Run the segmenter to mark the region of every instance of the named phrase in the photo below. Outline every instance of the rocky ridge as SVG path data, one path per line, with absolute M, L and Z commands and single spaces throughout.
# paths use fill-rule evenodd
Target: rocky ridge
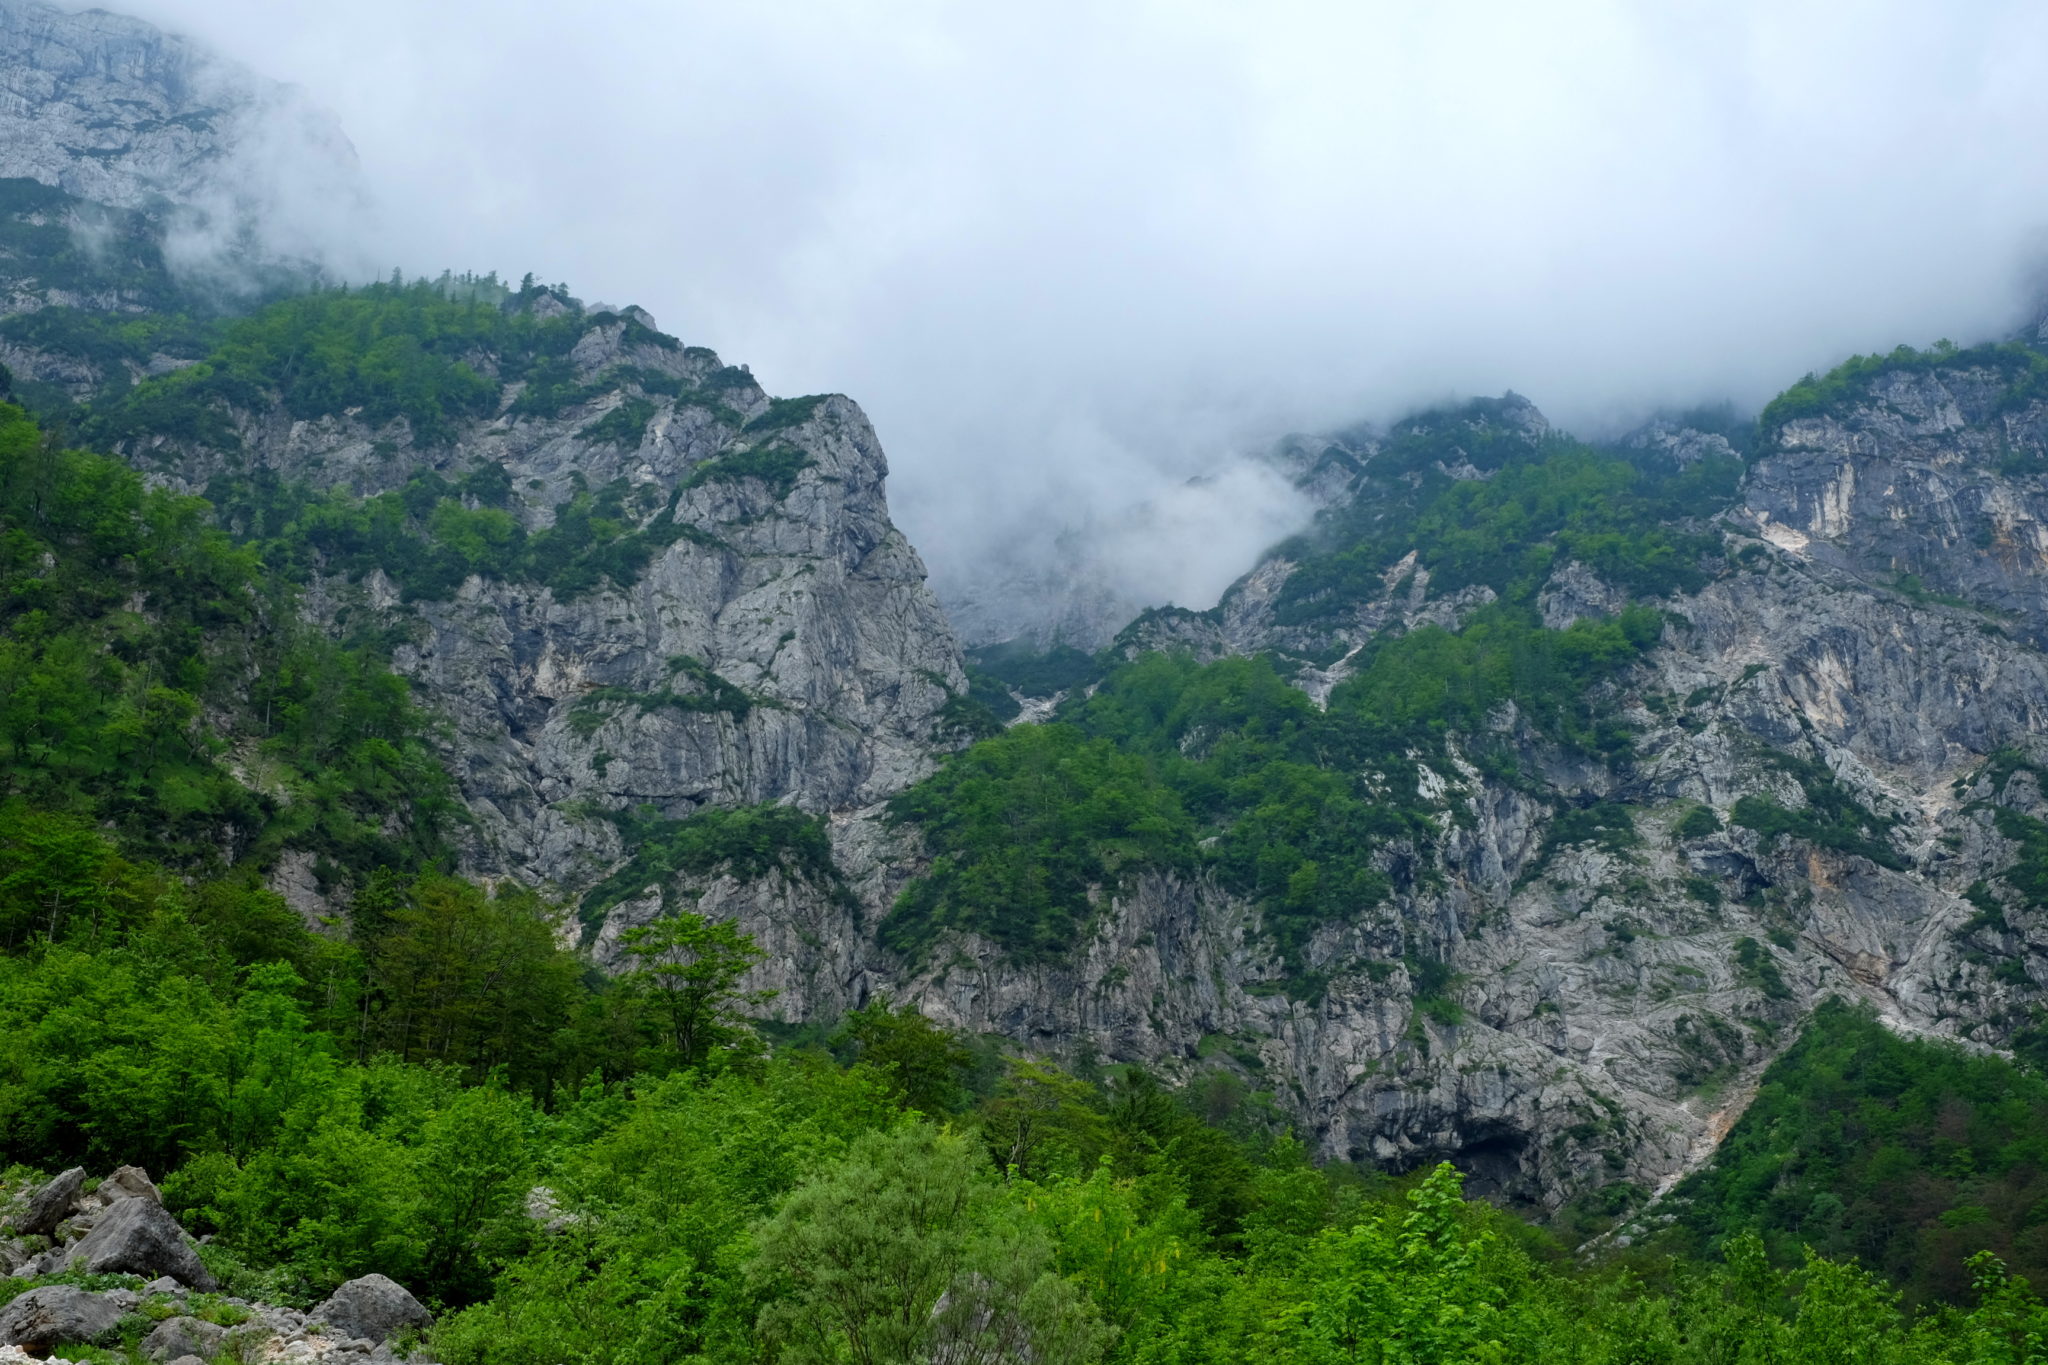
M 393 661 L 449 721 L 449 764 L 475 823 L 466 836 L 466 867 L 576 896 L 614 870 L 628 853 L 617 817 L 678 820 L 706 807 L 789 803 L 818 816 L 870 807 L 928 772 L 946 746 L 945 708 L 965 687 L 958 646 L 927 586 L 919 557 L 887 517 L 885 455 L 859 407 L 837 395 L 772 403 L 748 372 L 660 334 L 642 311 L 588 314 L 570 358 L 575 381 L 597 392 L 548 416 L 515 411 L 522 383 L 506 382 L 496 416 L 466 423 L 444 442 L 418 440 L 404 417 L 375 427 L 352 415 L 303 421 L 282 408 L 237 412 L 233 447 L 151 442 L 128 451 L 170 484 L 198 492 L 219 475 L 259 470 L 305 487 L 374 496 L 427 471 L 456 480 L 482 469 L 502 471 L 508 510 L 529 531 L 545 531 L 579 494 L 599 489 L 626 522 L 661 546 L 631 579 L 575 588 L 473 575 L 448 595 L 411 598 L 384 572 L 319 578 L 308 608 L 325 621 L 373 622 L 401 636 Z M 638 417 L 624 438 L 597 434 L 618 413 Z

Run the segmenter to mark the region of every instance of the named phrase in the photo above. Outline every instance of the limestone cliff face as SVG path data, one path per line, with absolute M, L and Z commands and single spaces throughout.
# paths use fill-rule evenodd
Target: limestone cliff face
M 190 339 L 158 334 L 155 347 L 120 356 L 56 345 L 31 315 L 71 309 L 132 319 L 154 311 L 202 317 L 247 306 L 257 296 L 304 287 L 356 261 L 368 212 L 354 151 L 331 117 L 296 91 L 229 63 L 203 48 L 130 18 L 98 10 L 74 12 L 31 0 L 0 0 L 0 322 L 15 323 L 0 334 L 0 365 L 45 394 L 75 401 L 192 363 L 201 351 Z
M 630 858 L 619 817 L 662 822 L 714 807 L 783 803 L 841 821 L 912 784 L 957 743 L 941 713 L 965 683 L 955 636 L 925 584 L 923 563 L 888 518 L 884 452 L 859 407 L 841 396 L 774 404 L 746 370 L 660 334 L 641 310 L 592 311 L 545 290 L 517 305 L 580 329 L 558 376 L 577 396 L 539 416 L 495 355 L 481 350 L 462 361 L 500 390 L 495 412 L 425 437 L 403 417 L 373 424 L 358 409 L 305 421 L 274 394 L 219 409 L 227 430 L 203 438 L 144 431 L 119 449 L 157 482 L 196 494 L 224 475 L 366 496 L 397 490 L 426 470 L 455 479 L 493 469 L 524 529 L 543 532 L 576 496 L 607 490 L 617 519 L 657 547 L 642 563 L 574 586 L 478 576 L 451 592 L 410 595 L 380 571 L 318 575 L 306 595 L 308 612 L 337 629 L 379 631 L 395 641 L 394 662 L 444 722 L 446 757 L 472 819 L 462 834 L 467 871 L 523 879 L 571 902 Z M 297 210 L 346 211 L 357 196 L 353 153 L 332 122 L 292 92 L 134 19 L 0 0 L 0 317 L 69 309 L 124 315 L 234 303 L 235 287 L 304 284 L 309 272 L 281 259 L 299 245 Z M 0 360 L 21 380 L 78 401 L 193 362 L 205 351 L 126 357 L 63 345 L 62 328 L 12 327 L 0 337 Z M 309 909 L 323 909 L 304 868 L 288 868 L 279 884 Z M 631 900 L 615 913 L 610 935 L 635 912 Z
M 1910 574 L 1931 589 L 2013 617 L 2016 629 L 2038 644 L 2048 639 L 2048 477 L 2048 406 L 2008 401 L 2006 377 L 1988 368 L 1961 367 L 1928 372 L 1901 370 L 1884 375 L 1871 386 L 1868 400 L 1841 417 L 1807 417 L 1789 423 L 1751 481 L 1747 504 L 1759 534 L 1792 553 L 1886 582 Z
M 355 153 L 332 119 L 292 89 L 228 63 L 206 49 L 132 18 L 96 9 L 73 13 L 35 0 L 0 0 L 0 177 L 30 178 L 96 204 L 130 210 L 172 207 L 184 210 L 185 246 L 200 251 L 202 233 L 222 239 L 291 226 L 274 220 L 294 191 L 318 186 L 328 215 L 350 206 L 334 196 L 355 194 Z
M 265 469 L 288 481 L 371 494 L 398 487 L 424 467 L 455 477 L 495 466 L 512 488 L 511 508 L 531 530 L 544 529 L 578 489 L 619 489 L 622 514 L 668 543 L 629 580 L 569 594 L 544 584 L 472 577 L 448 598 L 409 601 L 381 572 L 319 579 L 308 603 L 326 621 L 376 622 L 402 636 L 393 660 L 448 723 L 450 765 L 474 820 L 466 861 L 473 872 L 517 877 L 573 898 L 625 858 L 614 816 L 627 811 L 681 819 L 705 807 L 785 802 L 819 814 L 868 806 L 924 776 L 947 746 L 939 713 L 965 683 L 956 641 L 928 588 L 920 559 L 888 519 L 885 457 L 870 425 L 853 402 L 832 395 L 776 410 L 747 373 L 654 333 L 644 312 L 593 315 L 573 357 L 579 383 L 627 368 L 637 379 L 545 418 L 512 413 L 520 385 L 506 384 L 499 417 L 469 423 L 447 441 L 416 445 L 404 418 L 376 430 L 351 417 L 298 422 L 281 409 L 237 412 L 233 448 L 144 440 L 128 453 L 171 484 L 197 491 L 221 473 Z M 637 441 L 594 436 L 607 416 L 630 403 L 649 414 Z M 738 458 L 770 446 L 798 466 L 786 478 L 739 472 Z
M 660 546 L 629 574 L 580 588 L 481 576 L 415 601 L 380 573 L 319 577 L 307 609 L 339 630 L 372 626 L 398 640 L 393 661 L 446 722 L 446 757 L 470 812 L 467 869 L 530 882 L 571 901 L 635 864 L 621 815 L 676 820 L 707 809 L 784 801 L 823 818 L 832 867 L 655 875 L 612 899 L 588 939 L 597 962 L 616 961 L 620 933 L 682 903 L 741 922 L 771 953 L 755 979 L 782 1020 L 822 1019 L 884 993 L 948 1023 L 1052 1054 L 1144 1063 L 1181 1079 L 1222 1071 L 1274 1096 L 1324 1154 L 1399 1164 L 1450 1156 L 1499 1196 L 1547 1208 L 1614 1179 L 1660 1189 L 1712 1147 L 1754 1076 L 1826 992 L 1869 998 L 1897 1027 L 1999 1046 L 2048 992 L 2048 916 L 2000 880 L 2048 802 L 2032 760 L 2048 758 L 2048 407 L 2016 400 L 2000 373 L 1963 364 L 1880 373 L 1850 400 L 1772 432 L 1713 532 L 1723 542 L 1716 578 L 1698 593 L 1670 599 L 1661 643 L 1603 699 L 1633 727 L 1632 757 L 1608 766 L 1550 745 L 1508 705 L 1489 718 L 1525 776 L 1511 785 L 1452 755 L 1422 782 L 1439 832 L 1381 852 L 1397 894 L 1319 932 L 1290 980 L 1251 906 L 1204 879 L 1147 874 L 1110 895 L 1063 964 L 1025 966 L 966 936 L 911 964 L 880 947 L 876 932 L 926 853 L 883 807 L 959 745 L 946 714 L 965 684 L 955 637 L 885 506 L 886 459 L 859 408 L 842 397 L 774 404 L 747 372 L 660 336 L 644 313 L 585 314 L 570 362 L 581 397 L 548 417 L 527 413 L 492 355 L 468 358 L 499 390 L 495 409 L 432 441 L 357 413 L 300 421 L 279 401 L 235 408 L 232 442 L 140 436 L 123 452 L 156 479 L 191 490 L 250 471 L 367 496 L 403 487 L 415 473 L 503 470 L 510 512 L 537 533 L 581 490 L 613 489 L 623 516 Z M 226 109 L 182 47 L 127 21 L 0 0 L 0 172 L 67 188 L 168 230 L 156 196 L 206 198 Z M 1120 649 L 1185 649 L 1204 659 L 1283 648 L 1316 659 L 1296 680 L 1319 703 L 1349 674 L 1353 652 L 1384 628 L 1461 622 L 1491 590 L 1439 591 L 1412 554 L 1334 621 L 1290 625 L 1278 607 L 1297 565 L 1282 553 L 1255 566 L 1211 613 L 1150 612 L 1123 632 Z M 1749 795 L 1797 812 L 1823 799 L 1858 802 L 1886 832 L 1861 851 L 1760 834 L 1729 819 Z M 1311 500 L 1340 504 L 1383 452 L 1368 433 L 1282 448 Z M 1583 564 L 1565 564 L 1537 599 L 1547 625 L 1615 612 L 1630 596 Z M 1600 801 L 1630 808 L 1634 844 L 1560 843 L 1556 817 Z M 1639 444 L 1675 462 L 1728 451 L 1718 435 L 1658 427 Z M 18 287 L 10 307 L 144 307 L 135 295 L 58 296 Z M 110 376 L 86 365 L 22 371 L 83 396 Z M 1534 439 L 1547 429 L 1532 406 L 1512 399 L 1490 419 Z M 1417 983 L 1420 957 L 1444 964 L 1448 981 Z M 1468 461 L 1446 459 L 1443 478 L 1484 478 Z
M 1610 770 L 1545 747 L 1508 708 L 1494 718 L 1541 782 L 1507 787 L 1468 767 L 1435 776 L 1444 834 L 1428 846 L 1389 851 L 1440 874 L 1315 940 L 1309 964 L 1328 984 L 1289 996 L 1250 909 L 1209 886 L 1150 879 L 1117 899 L 1068 968 L 1025 973 L 972 946 L 920 977 L 876 977 L 951 1022 L 1194 1074 L 1219 1065 L 1272 1088 L 1302 1114 L 1326 1154 L 1405 1163 L 1449 1155 L 1496 1193 L 1546 1206 L 1616 1177 L 1661 1190 L 1710 1150 L 1760 1070 L 1819 997 L 1834 991 L 1870 1000 L 1895 1027 L 1996 1046 L 2048 992 L 2048 919 L 1998 884 L 2020 851 L 1998 828 L 2000 807 L 2031 815 L 2042 803 L 2038 776 L 2000 751 L 2039 755 L 2048 718 L 2048 658 L 2039 652 L 2041 407 L 2009 403 L 1988 375 L 1962 370 L 1882 377 L 1836 416 L 1792 422 L 1766 448 L 1721 527 L 1730 570 L 1700 593 L 1674 599 L 1661 645 L 1610 697 L 1637 731 L 1633 759 Z M 1201 657 L 1320 643 L 1275 624 L 1271 606 L 1294 566 L 1279 557 L 1257 567 L 1213 614 L 1157 613 L 1126 633 L 1126 648 L 1184 648 Z M 1800 809 L 1828 782 L 1894 826 L 1880 860 L 1733 826 L 1730 808 L 1750 794 Z M 1425 569 L 1405 560 L 1389 569 L 1386 593 L 1324 632 L 1323 645 L 1354 644 L 1390 624 L 1451 623 L 1492 595 L 1481 588 L 1435 601 Z M 1545 846 L 1555 816 L 1597 800 L 1627 803 L 1642 843 L 1627 851 Z M 1574 563 L 1555 574 L 1540 600 L 1549 625 L 1617 609 L 1629 597 Z M 1402 946 L 1419 935 L 1455 970 L 1457 1013 L 1420 1011 Z M 1348 670 L 1346 661 L 1299 676 L 1320 697 Z M 1677 826 L 1703 804 L 1719 829 Z M 1683 446 L 1720 438 L 1664 432 Z

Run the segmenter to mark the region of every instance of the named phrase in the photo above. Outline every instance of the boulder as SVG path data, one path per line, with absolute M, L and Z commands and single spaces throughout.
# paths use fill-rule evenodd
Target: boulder
M 167 1362 L 181 1357 L 194 1356 L 210 1358 L 217 1353 L 226 1334 L 226 1328 L 193 1317 L 181 1316 L 168 1319 L 156 1326 L 140 1343 L 141 1354 L 153 1362 Z
M 0 1314 L 0 1341 L 10 1344 L 46 1349 L 61 1343 L 91 1343 L 113 1334 L 122 1315 L 122 1311 L 99 1295 L 66 1284 L 34 1289 L 15 1297 Z
M 53 1234 L 60 1222 L 73 1211 L 81 1192 L 85 1174 L 83 1168 L 74 1167 L 63 1172 L 42 1186 L 31 1196 L 26 1211 L 15 1221 L 15 1230 L 21 1233 L 45 1236 Z
M 216 1290 L 217 1283 L 187 1243 L 183 1230 L 162 1206 L 140 1197 L 118 1201 L 99 1216 L 88 1235 L 60 1253 L 55 1269 L 103 1273 L 128 1273 L 148 1277 L 169 1275 L 202 1292 Z
M 162 1203 L 160 1192 L 143 1169 L 135 1166 L 121 1166 L 102 1182 L 86 1201 L 104 1208 L 126 1199 L 141 1198 L 158 1204 Z
M 321 1320 L 345 1336 L 382 1342 L 404 1327 L 424 1328 L 432 1323 L 432 1316 L 404 1287 L 380 1274 L 373 1274 L 343 1283 L 329 1299 L 312 1310 L 308 1317 Z

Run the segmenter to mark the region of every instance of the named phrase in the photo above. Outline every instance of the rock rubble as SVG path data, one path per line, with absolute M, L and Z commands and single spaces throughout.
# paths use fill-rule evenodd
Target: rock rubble
M 16 1261 L 15 1282 L 54 1275 L 126 1276 L 131 1285 L 93 1290 L 67 1282 L 0 1290 L 0 1365 L 11 1359 L 33 1359 L 67 1346 L 103 1345 L 137 1337 L 141 1356 L 160 1365 L 212 1360 L 226 1352 L 261 1363 L 330 1361 L 342 1365 L 432 1365 L 431 1358 L 408 1345 L 434 1318 L 404 1287 L 378 1273 L 347 1281 L 310 1312 L 219 1293 L 192 1240 L 165 1209 L 145 1171 L 125 1166 L 87 1190 L 82 1170 L 70 1170 L 15 1198 L 1 1217 Z M 54 1237 L 29 1228 L 48 1221 L 55 1208 Z

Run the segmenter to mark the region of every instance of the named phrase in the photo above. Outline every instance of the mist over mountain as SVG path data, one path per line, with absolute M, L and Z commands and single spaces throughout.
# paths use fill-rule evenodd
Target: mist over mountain
M 592 298 L 644 304 L 671 329 L 748 360 L 776 388 L 859 394 L 891 448 L 898 510 L 949 603 L 975 605 L 1078 579 L 1117 601 L 1205 606 L 1303 511 L 1284 488 L 1241 462 L 1282 433 L 1394 419 L 1445 399 L 1517 389 L 1582 436 L 1612 435 L 1656 411 L 1727 399 L 1753 410 L 1792 377 L 1878 343 L 2004 336 L 2027 305 L 2048 191 L 2036 144 L 2048 23 L 2033 6 L 1777 5 L 1484 4 L 1418 14 L 1398 6 L 1055 5 L 1011 15 L 972 5 L 774 10 L 613 0 L 567 22 L 544 6 L 146 0 L 137 13 L 301 87 L 349 128 L 385 214 L 377 263 L 427 275 L 449 267 L 572 280 Z
M 164 251 L 170 264 L 185 275 L 234 291 L 266 264 L 304 263 L 338 278 L 358 278 L 369 268 L 362 253 L 367 197 L 354 150 L 331 115 L 299 91 L 239 67 L 216 52 L 128 17 L 96 10 L 78 16 L 34 0 L 3 0 L 0 17 L 0 176 L 35 178 L 97 205 L 165 213 Z
M 1394 12 L 823 10 L 810 14 L 615 6 L 574 25 L 526 8 L 164 10 L 233 54 L 131 17 L 0 1 L 0 1362 L 530 1365 L 788 1361 L 1329 1365 L 1329 1361 L 2032 1362 L 2048 1332 L 2048 340 L 2028 300 L 2040 23 L 2027 10 L 1896 14 L 1839 32 L 1823 10 Z M 460 270 L 370 266 L 446 254 Z

